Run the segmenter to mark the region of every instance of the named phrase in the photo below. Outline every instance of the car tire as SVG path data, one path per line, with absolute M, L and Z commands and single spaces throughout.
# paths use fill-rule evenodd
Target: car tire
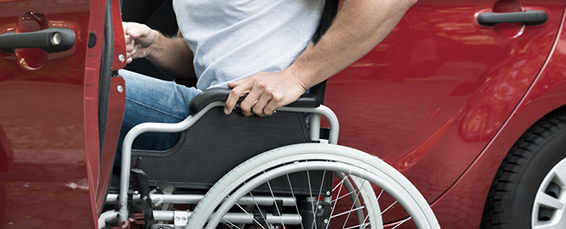
M 564 205 L 566 192 L 566 158 L 566 112 L 560 112 L 548 116 L 539 121 L 523 134 L 511 149 L 501 164 L 489 191 L 482 219 L 482 228 L 511 228 L 515 229 L 530 228 L 536 228 L 541 225 L 557 223 L 562 226 L 566 221 L 563 214 L 554 214 L 561 210 L 540 206 L 541 197 L 550 197 L 551 202 Z M 562 171 L 562 176 L 556 176 L 556 170 Z M 558 226 L 553 228 L 566 228 Z

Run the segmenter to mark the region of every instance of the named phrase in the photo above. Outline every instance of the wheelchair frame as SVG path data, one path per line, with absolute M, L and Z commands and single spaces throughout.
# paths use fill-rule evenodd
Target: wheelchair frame
M 132 145 L 136 137 L 147 132 L 156 132 L 173 133 L 185 131 L 192 126 L 209 111 L 216 107 L 222 107 L 226 103 L 217 101 L 211 103 L 198 113 L 191 115 L 184 120 L 178 123 L 143 123 L 136 126 L 129 131 L 124 139 L 122 147 L 122 157 L 119 195 L 109 194 L 107 198 L 107 202 L 118 202 L 120 209 L 118 212 L 114 211 L 109 211 L 102 214 L 99 218 L 99 227 L 104 227 L 106 224 L 106 220 L 114 217 L 119 216 L 120 222 L 126 222 L 128 215 L 127 203 L 130 180 Z M 334 112 L 323 104 L 318 107 L 314 108 L 290 107 L 282 107 L 277 109 L 276 112 L 310 113 L 310 136 L 312 141 L 318 141 L 320 134 L 320 125 L 321 115 L 326 117 L 330 124 L 330 130 L 328 144 L 338 144 L 339 126 L 338 119 Z M 202 197 L 202 195 L 193 195 L 177 196 L 153 194 L 164 203 L 197 203 Z M 162 211 L 155 215 L 156 219 L 165 221 L 174 220 L 176 216 L 183 213 L 167 212 Z

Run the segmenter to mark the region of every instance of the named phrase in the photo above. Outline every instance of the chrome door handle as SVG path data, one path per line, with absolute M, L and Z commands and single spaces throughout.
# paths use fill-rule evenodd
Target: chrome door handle
M 75 43 L 75 34 L 72 29 L 64 28 L 50 28 L 38 31 L 18 33 L 12 32 L 5 33 L 0 35 L 0 51 L 7 53 L 14 53 L 14 50 L 18 48 L 38 48 L 50 53 L 59 52 L 71 49 Z
M 545 23 L 547 20 L 547 13 L 543 11 L 531 10 L 526 10 L 528 11 L 520 12 L 501 13 L 489 12 L 483 13 L 478 16 L 478 23 L 483 26 L 493 26 L 500 23 L 523 23 L 526 25 L 537 25 Z

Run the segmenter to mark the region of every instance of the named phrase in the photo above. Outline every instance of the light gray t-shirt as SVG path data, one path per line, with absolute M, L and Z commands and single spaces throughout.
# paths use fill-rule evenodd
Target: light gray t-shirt
M 262 71 L 275 72 L 280 71 L 288 67 L 305 48 L 310 41 L 319 23 L 325 0 L 173 0 L 173 4 L 177 17 L 179 28 L 194 54 L 194 66 L 198 79 L 197 88 L 203 90 L 212 86 L 225 86 L 227 81 L 232 81 L 251 76 Z

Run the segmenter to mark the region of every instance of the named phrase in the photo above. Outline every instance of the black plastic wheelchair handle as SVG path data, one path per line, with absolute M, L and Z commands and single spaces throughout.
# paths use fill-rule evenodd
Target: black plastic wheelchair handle
M 500 13 L 490 12 L 483 13 L 478 16 L 478 24 L 485 26 L 493 26 L 500 23 L 523 23 L 526 25 L 535 25 L 544 24 L 547 20 L 547 13 L 543 11 L 531 10 L 526 11 L 522 12 Z
M 190 101 L 189 110 L 190 114 L 195 114 L 202 110 L 208 105 L 213 102 L 220 101 L 226 101 L 230 93 L 231 89 L 223 88 L 212 88 L 204 91 Z M 309 94 L 304 94 L 296 101 L 286 106 L 287 107 L 313 108 L 317 107 L 321 104 L 319 100 L 315 95 Z M 238 100 L 238 105 L 246 97 L 244 96 Z
M 72 29 L 64 28 L 49 28 L 43 30 L 31 32 L 18 33 L 12 32 L 5 33 L 0 35 L 0 51 L 7 53 L 13 53 L 16 48 L 38 48 L 50 53 L 65 51 L 71 49 L 75 44 L 75 34 Z

